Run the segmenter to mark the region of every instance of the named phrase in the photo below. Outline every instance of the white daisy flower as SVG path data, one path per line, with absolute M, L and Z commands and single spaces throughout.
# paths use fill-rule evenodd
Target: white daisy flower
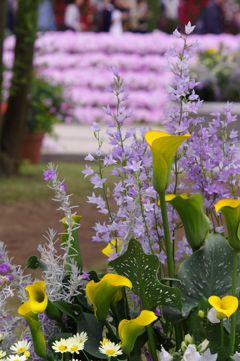
M 67 340 L 69 340 L 69 351 L 72 353 L 76 352 L 77 354 L 80 352 L 77 352 L 84 349 L 84 343 L 87 341 L 88 337 L 86 332 L 81 332 L 81 334 L 78 333 Z
M 8 334 L 6 332 L 2 333 L 0 331 L 0 343 L 5 339 Z
M 61 337 L 60 341 L 56 341 L 52 344 L 52 348 L 54 351 L 55 352 L 59 352 L 64 353 L 69 351 L 69 339 L 62 339 Z
M 25 361 L 27 360 L 26 356 L 23 355 L 21 356 L 17 354 L 18 355 L 10 355 L 4 360 L 7 361 Z
M 0 359 L 6 356 L 6 352 L 1 350 L 0 351 Z
M 86 332 L 82 332 L 79 334 L 78 332 L 77 334 L 72 336 L 71 339 L 74 339 L 75 342 L 82 343 L 84 344 L 87 341 L 88 337 Z
M 121 346 L 119 344 L 115 344 L 115 343 L 108 340 L 109 339 L 104 339 L 103 342 L 100 343 L 102 344 L 99 348 L 99 352 L 100 352 L 107 355 L 109 357 L 115 357 L 122 354 Z
M 31 342 L 29 342 L 26 340 L 22 340 L 17 342 L 9 348 L 15 353 L 21 354 L 24 353 L 29 350 L 31 346 Z

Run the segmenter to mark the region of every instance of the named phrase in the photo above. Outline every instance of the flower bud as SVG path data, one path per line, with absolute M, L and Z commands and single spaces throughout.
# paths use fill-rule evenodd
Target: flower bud
M 181 349 L 184 353 L 187 348 L 187 346 L 185 342 L 183 341 L 182 341 L 181 345 Z
M 209 342 L 206 338 L 197 348 L 197 351 L 201 353 L 205 352 L 208 346 Z
M 198 315 L 200 318 L 204 318 L 205 316 L 205 312 L 203 310 L 199 310 L 198 313 Z
M 193 344 L 194 342 L 194 340 L 192 336 L 188 334 L 184 336 L 186 337 L 184 338 L 186 345 Z

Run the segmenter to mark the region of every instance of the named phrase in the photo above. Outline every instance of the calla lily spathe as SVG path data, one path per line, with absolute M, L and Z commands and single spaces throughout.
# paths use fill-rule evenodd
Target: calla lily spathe
M 92 303 L 94 309 L 94 313 L 98 321 L 105 321 L 112 301 L 113 301 L 115 293 L 122 287 L 127 287 L 131 289 L 132 285 L 131 281 L 127 278 L 123 276 L 118 275 L 109 273 L 104 276 L 99 282 L 95 283 L 93 280 L 88 283 L 86 287 L 86 292 L 87 296 Z
M 122 320 L 119 324 L 118 329 L 119 336 L 121 340 L 121 344 L 123 351 L 123 352 L 127 353 L 131 352 L 134 346 L 136 340 L 138 336 L 145 326 L 146 326 L 157 320 L 157 316 L 152 311 L 144 310 L 143 310 L 137 318 L 130 320 L 125 320 L 127 319 Z
M 167 201 L 177 210 L 183 224 L 187 240 L 193 251 L 197 251 L 202 245 L 207 237 L 209 233 L 210 225 L 210 221 L 208 217 L 204 213 L 203 209 L 204 199 L 202 195 L 198 193 L 195 193 L 188 198 L 182 195 L 173 197 Z
M 108 257 L 115 252 L 119 252 L 119 251 L 121 247 L 122 240 L 120 239 L 113 239 L 102 251 L 102 253 Z
M 46 293 L 45 292 L 46 283 L 43 281 L 38 281 L 30 285 L 25 288 L 28 293 L 29 301 L 28 301 L 32 312 L 36 314 L 40 312 L 44 312 L 46 310 L 48 303 L 48 297 Z
M 216 212 L 222 211 L 221 212 L 223 213 L 226 223 L 228 231 L 228 242 L 229 244 L 235 251 L 240 252 L 240 199 L 223 199 L 221 200 L 220 200 L 215 204 L 215 208 Z
M 159 131 L 150 131 L 145 134 L 145 138 L 150 147 L 152 152 L 153 164 L 153 185 L 155 189 L 158 193 L 163 193 L 167 188 L 169 184 L 170 178 L 170 173 L 173 160 L 175 154 L 181 143 L 191 136 L 190 134 L 180 135 L 172 135 L 165 132 Z
M 38 314 L 32 311 L 31 305 L 32 307 L 31 301 L 28 301 L 24 303 L 18 308 L 18 313 L 22 316 L 23 316 L 26 321 L 27 322 L 31 332 L 34 348 L 34 350 L 38 356 L 43 357 L 47 356 L 46 355 L 46 344 L 43 333 L 42 333 L 41 329 L 40 324 L 38 321 Z M 42 282 L 44 281 L 40 281 L 38 282 Z
M 234 313 L 235 313 L 238 308 L 238 304 L 239 304 L 237 297 L 231 296 L 226 296 L 222 298 L 220 298 L 216 296 L 212 296 L 210 297 L 209 297 L 208 301 L 216 310 L 216 315 L 218 319 L 222 319 L 226 317 L 228 317 L 228 318 Z

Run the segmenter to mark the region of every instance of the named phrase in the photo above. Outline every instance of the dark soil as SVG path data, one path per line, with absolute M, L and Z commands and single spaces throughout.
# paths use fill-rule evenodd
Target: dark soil
M 59 233 L 63 231 L 63 227 L 59 220 L 64 216 L 61 210 L 56 210 L 60 204 L 51 200 L 42 200 L 37 202 L 7 202 L 0 205 L 1 222 L 0 223 L 0 239 L 6 245 L 9 257 L 14 257 L 12 264 L 18 264 L 24 267 L 26 259 L 32 255 L 40 256 L 37 250 L 37 246 L 46 242 L 44 236 L 49 228 L 52 228 Z M 83 216 L 79 233 L 80 244 L 83 261 L 83 267 L 86 272 L 93 268 L 102 269 L 106 267 L 107 258 L 103 255 L 101 251 L 105 244 L 95 242 L 91 242 L 92 236 L 96 233 L 92 228 L 97 221 L 102 221 L 108 218 L 97 212 L 94 205 L 84 202 L 84 206 L 80 207 L 77 213 Z M 58 242 L 55 248 L 59 250 L 60 246 L 60 242 Z

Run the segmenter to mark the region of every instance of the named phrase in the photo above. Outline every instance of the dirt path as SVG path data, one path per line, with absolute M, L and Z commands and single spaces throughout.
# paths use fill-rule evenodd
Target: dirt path
M 14 257 L 13 263 L 22 265 L 24 268 L 26 259 L 31 255 L 35 255 L 39 256 L 37 249 L 38 244 L 46 242 L 43 236 L 50 227 L 58 232 L 62 232 L 63 228 L 59 221 L 63 216 L 62 211 L 56 211 L 58 204 L 50 200 L 42 200 L 37 202 L 8 202 L 0 205 L 0 212 L 1 216 L 0 227 L 0 240 L 4 242 L 7 248 L 10 257 Z M 89 270 L 93 267 L 104 267 L 104 262 L 106 258 L 101 252 L 104 245 L 96 242 L 90 242 L 94 233 L 93 227 L 96 221 L 102 221 L 107 218 L 96 211 L 95 206 L 86 202 L 80 209 L 80 213 L 83 217 L 81 221 L 81 226 L 79 230 L 79 236 L 83 262 L 84 270 Z M 55 248 L 59 249 L 59 246 Z

